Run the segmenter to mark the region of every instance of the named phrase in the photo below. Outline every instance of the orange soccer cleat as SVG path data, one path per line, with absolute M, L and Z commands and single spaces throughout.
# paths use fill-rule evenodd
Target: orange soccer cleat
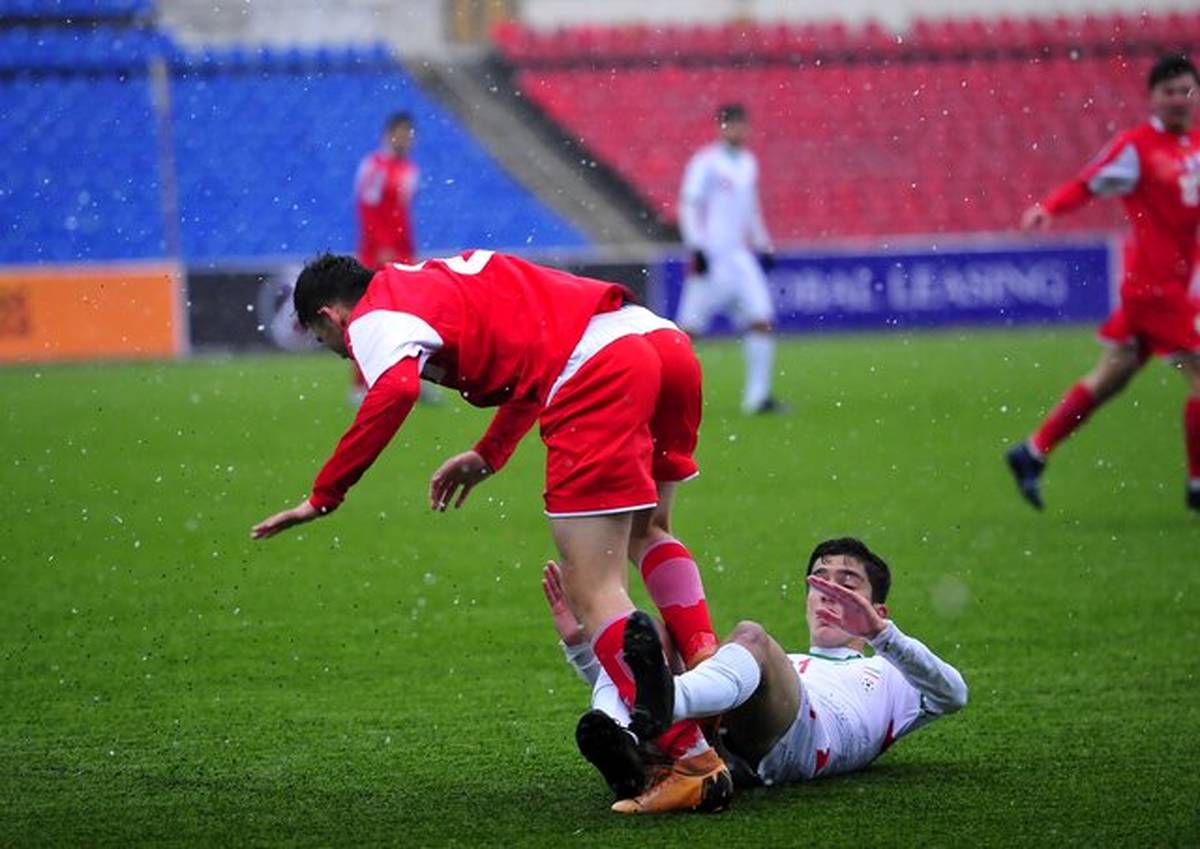
M 698 754 L 677 760 L 669 772 L 636 798 L 618 800 L 612 807 L 613 811 L 626 814 L 644 814 L 689 811 L 715 813 L 729 808 L 733 795 L 733 781 L 727 766 L 712 748 Z

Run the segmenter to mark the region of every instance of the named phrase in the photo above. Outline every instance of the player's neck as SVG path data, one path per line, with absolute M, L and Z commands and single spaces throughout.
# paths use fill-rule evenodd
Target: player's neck
M 834 645 L 824 646 L 813 643 L 810 648 L 810 654 L 818 655 L 822 653 L 841 654 L 848 652 L 852 652 L 862 655 L 865 649 L 866 641 L 861 638 L 854 638 L 845 642 Z

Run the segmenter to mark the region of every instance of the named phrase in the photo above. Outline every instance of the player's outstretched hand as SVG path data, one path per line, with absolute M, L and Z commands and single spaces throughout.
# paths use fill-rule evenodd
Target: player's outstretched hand
M 1049 225 L 1051 216 L 1047 210 L 1040 204 L 1034 204 L 1024 211 L 1021 217 L 1020 226 L 1022 230 L 1026 231 L 1045 230 Z
M 456 509 L 462 506 L 472 488 L 491 474 L 491 470 L 478 452 L 471 450 L 457 455 L 445 461 L 431 478 L 429 492 L 431 509 L 441 512 L 445 511 L 457 493 L 457 499 L 453 505 Z
M 867 598 L 828 580 L 815 576 L 808 576 L 807 581 L 809 587 L 841 606 L 840 615 L 826 608 L 818 608 L 815 615 L 824 623 L 838 627 L 852 635 L 869 639 L 874 638 L 886 627 L 886 621 L 878 612 Z
M 551 560 L 545 566 L 542 578 L 542 587 L 549 607 L 556 632 L 566 645 L 575 645 L 584 641 L 584 633 L 582 627 L 568 607 L 562 581 L 561 569 L 555 561 Z
M 251 529 L 251 539 L 263 539 L 274 535 L 292 526 L 305 523 L 319 517 L 322 513 L 306 499 L 295 507 L 281 512 L 264 519 Z

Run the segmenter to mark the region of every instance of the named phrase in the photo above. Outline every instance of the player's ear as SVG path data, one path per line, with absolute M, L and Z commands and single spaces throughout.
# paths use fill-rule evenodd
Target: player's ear
M 885 620 L 889 618 L 889 614 L 888 609 L 886 604 L 875 604 L 873 606 L 878 615 Z
M 342 317 L 338 310 L 332 305 L 327 305 L 320 307 L 317 311 L 317 315 L 329 321 L 333 326 L 338 327 L 342 326 Z

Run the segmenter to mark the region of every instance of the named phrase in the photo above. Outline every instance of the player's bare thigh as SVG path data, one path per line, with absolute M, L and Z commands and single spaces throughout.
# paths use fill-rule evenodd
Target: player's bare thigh
M 757 622 L 743 621 L 737 626 L 725 641 L 737 643 L 750 651 L 759 664 L 761 675 L 760 684 L 750 699 L 736 709 L 724 715 L 723 723 L 726 743 L 733 752 L 753 764 L 757 764 L 775 745 L 795 722 L 800 704 L 800 682 L 797 673 L 783 648 Z

